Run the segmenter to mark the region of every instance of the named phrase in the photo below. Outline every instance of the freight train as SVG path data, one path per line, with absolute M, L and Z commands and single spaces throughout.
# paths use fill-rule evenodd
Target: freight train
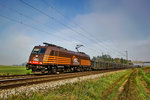
M 126 68 L 133 67 L 135 66 L 129 65 L 125 65 L 114 63 L 98 61 L 94 61 L 90 59 L 89 55 L 85 54 L 87 53 L 80 52 L 76 52 L 68 50 L 62 47 L 47 43 L 42 43 L 46 45 L 44 46 L 35 46 L 32 51 L 29 58 L 29 61 L 26 66 L 27 70 L 33 69 L 32 70 L 32 72 L 52 73 L 61 72 L 70 72 L 81 71 L 94 70 L 109 69 Z

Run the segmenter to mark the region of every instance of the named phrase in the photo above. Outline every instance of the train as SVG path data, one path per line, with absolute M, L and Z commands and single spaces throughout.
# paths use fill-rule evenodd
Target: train
M 130 65 L 120 64 L 110 62 L 102 61 L 92 60 L 91 61 L 90 56 L 83 52 L 78 52 L 67 50 L 67 49 L 60 46 L 59 46 L 52 44 L 47 43 L 43 43 L 44 45 L 45 46 L 38 45 L 40 46 L 35 46 L 32 51 L 29 57 L 29 60 L 26 66 L 26 69 L 29 70 L 31 69 L 33 71 L 31 72 L 49 73 L 66 72 L 86 71 L 95 70 L 110 69 L 114 69 L 129 68 L 134 67 L 134 65 Z

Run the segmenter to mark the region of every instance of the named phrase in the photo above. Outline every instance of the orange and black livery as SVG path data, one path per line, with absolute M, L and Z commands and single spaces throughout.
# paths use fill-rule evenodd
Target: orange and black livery
M 44 46 L 35 46 L 33 49 L 29 58 L 29 61 L 27 65 L 27 69 L 32 69 L 33 73 L 35 70 L 35 72 L 39 71 L 45 73 L 43 72 L 49 71 L 47 72 L 61 71 L 59 70 L 64 71 L 64 70 L 68 71 L 72 70 L 71 71 L 85 70 L 89 69 L 89 68 L 91 64 L 90 57 L 86 54 L 82 52 L 76 52 L 68 50 L 62 47 L 47 43 L 42 43 L 46 45 Z

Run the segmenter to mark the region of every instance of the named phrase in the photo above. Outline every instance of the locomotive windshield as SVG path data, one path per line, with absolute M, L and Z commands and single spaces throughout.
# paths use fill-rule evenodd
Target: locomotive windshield
M 46 48 L 34 48 L 32 52 L 32 54 L 44 54 L 46 50 Z

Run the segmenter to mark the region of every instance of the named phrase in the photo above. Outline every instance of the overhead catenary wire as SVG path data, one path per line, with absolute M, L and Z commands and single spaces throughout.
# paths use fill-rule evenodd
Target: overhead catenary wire
M 44 4 L 48 5 L 49 6 L 53 9 L 58 13 L 64 17 L 64 18 L 68 19 L 67 15 L 66 17 L 63 13 L 60 13 L 62 12 L 57 9 L 51 4 L 49 4 L 46 2 L 44 1 L 46 0 L 42 0 L 40 1 L 44 2 Z M 93 35 L 82 27 L 78 24 L 74 22 L 73 23 L 78 26 L 81 30 L 87 33 L 88 33 L 91 38 L 93 37 Z M 93 40 L 93 41 L 98 42 L 100 42 L 104 44 L 104 45 L 107 45 L 103 43 L 103 40 L 102 42 L 101 40 L 96 38 L 95 36 Z M 113 51 L 116 51 L 120 54 L 124 56 L 125 56 L 121 51 L 115 50 Z M 105 49 L 109 49 L 107 47 L 109 46 L 106 47 L 102 45 L 100 46 L 103 46 Z M 112 51 L 111 48 L 110 51 Z
M 30 19 L 31 21 L 31 17 L 27 16 L 20 12 L 12 8 L 8 7 L 4 5 L 0 5 L 2 6 L 9 9 L 10 10 L 15 12 L 21 16 L 21 21 L 15 20 L 6 16 L 1 15 L 1 17 L 3 17 L 12 21 L 22 24 L 26 26 L 37 30 L 41 32 L 44 32 L 49 34 L 53 34 L 52 33 L 44 31 L 35 27 L 31 25 L 26 24 L 22 22 L 22 16 L 23 16 L 29 19 Z M 62 38 L 67 41 L 69 41 L 67 39 L 58 35 L 54 34 L 52 35 L 54 35 L 58 37 Z M 42 23 L 40 21 L 33 19 L 32 20 L 33 21 L 37 22 L 42 25 Z M 95 49 L 84 46 L 85 47 L 92 50 L 93 51 L 99 52 L 95 50 Z M 86 43 L 77 39 L 79 42 L 86 44 Z M 46 25 L 46 27 L 50 28 L 49 27 L 49 26 Z M 45 27 L 45 24 L 44 25 Z
M 35 10 L 48 17 L 53 20 L 54 20 L 58 23 L 66 27 L 79 35 L 80 35 L 84 36 L 82 37 L 85 38 L 93 42 L 93 40 L 89 38 L 85 35 L 82 34 L 82 33 L 75 30 L 69 26 L 61 22 L 54 17 L 51 16 L 37 8 L 22 0 L 20 0 L 22 3 L 30 7 Z M 95 42 L 94 41 L 94 43 L 95 43 Z M 104 46 L 104 48 L 105 48 L 105 47 Z
M 50 34 L 50 32 L 47 32 L 37 28 L 31 25 L 29 25 L 25 23 L 23 23 L 22 18 L 20 20 L 22 21 L 17 21 L 17 23 L 19 23 L 29 27 L 37 30 L 42 32 Z M 92 48 L 89 49 L 96 51 L 97 52 L 99 51 Z M 20 15 L 21 17 L 24 16 L 21 12 Z M 83 43 L 83 41 L 81 41 L 79 42 Z M 84 44 L 88 44 L 86 43 L 84 42 Z M 52 18 L 54 18 L 53 16 Z M 3 17 L 4 17 L 4 16 L 3 15 Z M 8 19 L 8 18 L 7 17 L 7 19 Z M 12 20 L 12 19 L 11 18 L 11 20 Z M 13 19 L 13 21 L 14 21 L 14 20 Z M 15 21 L 16 21 L 16 20 L 15 19 Z M 65 25 L 65 24 L 64 23 L 64 25 Z M 54 35 L 54 34 L 53 33 L 53 35 Z
M 41 32 L 43 32 L 54 35 L 55 36 L 62 38 L 67 41 L 69 41 L 67 39 L 63 37 L 56 34 L 50 33 L 52 32 L 47 32 L 43 30 L 37 28 L 31 25 L 23 23 L 22 16 L 28 18 L 28 19 L 33 21 L 39 24 L 39 25 L 43 25 L 41 22 L 26 15 L 25 15 L 22 13 L 12 8 L 8 7 L 4 6 L 6 5 L 1 5 L 0 3 L 0 6 L 2 6 L 9 9 L 10 10 L 20 15 L 21 19 L 20 17 L 20 21 L 10 18 L 6 16 L 1 15 L 1 17 L 3 17 L 12 21 L 15 22 L 22 24 L 29 27 L 37 30 Z M 45 25 L 48 29 L 49 27 L 49 26 L 44 24 L 44 27 Z
M 22 21 L 22 22 L 11 18 L 0 14 L 0 17 L 2 17 L 13 22 L 21 24 L 25 26 L 33 29 L 47 34 L 50 35 L 49 32 L 45 31 L 42 30 L 31 25 L 27 24 Z M 97 52 L 96 50 L 85 46 L 87 48 L 92 51 L 96 51 Z M 67 41 L 69 41 L 65 39 L 65 38 L 58 36 L 61 38 Z M 53 35 L 55 35 L 54 33 Z
M 84 37 L 88 38 L 88 37 L 79 32 L 78 32 L 69 26 L 66 25 L 58 20 L 54 17 L 51 16 L 37 8 L 29 4 L 22 0 L 20 0 L 22 3 L 32 8 L 33 9 L 34 9 L 44 15 L 48 17 L 53 20 L 54 20 L 58 23 L 66 27 L 76 33 L 83 36 Z M 91 40 L 91 39 L 90 38 L 90 40 Z
M 51 16 L 46 13 L 40 10 L 41 10 L 29 4 L 30 4 L 22 0 L 20 0 L 24 4 L 32 8 L 32 9 L 34 9 L 39 12 L 56 21 L 58 23 L 68 28 L 69 29 L 75 32 L 75 33 L 77 33 L 78 35 L 82 35 L 85 38 L 89 40 L 92 41 L 92 42 L 96 40 L 94 40 L 81 33 L 81 32 L 79 32 L 73 29 L 73 28 L 61 22 L 54 17 Z M 108 50 L 107 48 L 104 47 L 102 44 L 101 46 L 103 46 L 103 48 L 105 48 L 106 50 Z M 107 51 L 110 52 L 111 50 Z M 115 52 L 115 53 L 117 53 Z M 96 42 L 97 42 L 97 41 Z M 95 42 L 94 42 L 95 43 Z M 97 45 L 97 44 L 96 44 Z M 124 56 L 124 55 L 123 56 Z

